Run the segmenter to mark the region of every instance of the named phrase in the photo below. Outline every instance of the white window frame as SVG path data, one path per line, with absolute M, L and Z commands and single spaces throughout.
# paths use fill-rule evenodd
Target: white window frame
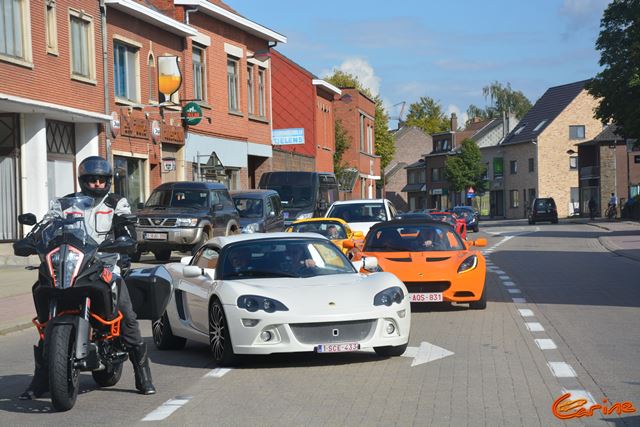
M 239 70 L 240 60 L 233 56 L 227 54 L 227 83 L 228 105 L 228 111 L 232 113 L 241 113 L 240 105 Z M 232 76 L 229 72 L 230 64 L 232 62 L 234 71 L 233 75 L 233 83 L 231 80 Z
M 95 41 L 94 24 L 92 16 L 88 15 L 81 11 L 69 8 L 69 15 L 68 19 L 69 27 L 69 50 L 70 70 L 71 78 L 75 80 L 81 81 L 86 83 L 97 84 L 96 77 L 95 50 Z M 88 76 L 81 75 L 74 72 L 73 44 L 72 27 L 72 22 L 74 18 L 83 21 L 87 24 L 87 49 L 86 56 L 88 71 Z
M 266 69 L 259 67 L 258 70 L 258 101 L 259 103 L 258 108 L 258 112 L 260 117 L 266 117 Z
M 192 55 L 193 79 L 193 83 L 194 99 L 204 102 L 207 102 L 207 89 L 206 70 L 207 66 L 206 59 L 206 47 L 195 44 L 192 44 Z M 200 68 L 199 73 L 196 69 L 196 63 L 193 56 L 194 50 L 198 50 L 200 53 Z M 201 93 L 199 98 L 197 92 L 197 81 L 196 76 L 199 75 L 200 79 L 200 91 Z
M 118 35 L 114 35 L 113 40 L 113 51 L 114 55 L 113 60 L 113 70 L 112 68 L 114 83 L 114 96 L 116 103 L 128 105 L 140 103 L 141 102 L 140 65 L 140 54 L 142 47 L 140 43 Z M 132 88 L 127 87 L 127 98 L 116 94 L 116 90 L 117 86 L 115 81 L 116 77 L 115 69 L 116 63 L 115 53 L 116 51 L 116 45 L 120 45 L 124 47 L 135 51 L 135 57 L 133 67 L 132 69 L 135 74 L 135 88 L 133 88 L 133 94 L 135 98 L 131 97 Z M 129 65 L 127 61 L 126 68 L 126 72 L 129 73 Z M 125 81 L 129 82 L 128 74 Z M 127 57 L 125 56 L 125 61 Z
M 46 49 L 48 54 L 58 55 L 58 45 L 57 22 L 57 8 L 55 0 L 45 0 L 44 4 L 45 14 L 45 27 Z
M 21 26 L 20 31 L 20 35 L 22 42 L 22 52 L 21 56 L 15 56 L 0 52 L 0 60 L 31 68 L 33 68 L 31 33 L 30 4 L 30 0 L 20 0 L 20 9 L 21 14 L 20 21 Z M 7 2 L 12 0 L 3 0 Z M 0 7 L 3 6 L 1 3 Z
M 360 113 L 359 117 L 360 135 L 359 147 L 361 152 L 365 152 L 365 118 L 364 114 Z
M 247 111 L 249 115 L 255 115 L 255 94 L 254 96 L 255 89 L 254 84 L 255 86 L 254 79 L 254 65 L 248 63 L 247 68 Z

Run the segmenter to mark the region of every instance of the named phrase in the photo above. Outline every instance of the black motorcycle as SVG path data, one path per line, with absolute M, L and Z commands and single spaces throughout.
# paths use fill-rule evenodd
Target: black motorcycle
M 119 337 L 122 314 L 117 309 L 119 279 L 113 272 L 120 253 L 133 253 L 136 249 L 136 242 L 130 238 L 107 239 L 99 245 L 87 232 L 87 224 L 92 214 L 92 199 L 85 197 L 68 197 L 58 199 L 52 204 L 55 208 L 38 224 L 34 214 L 19 215 L 20 224 L 35 226 L 25 238 L 14 243 L 14 253 L 19 256 L 38 255 L 40 259 L 39 276 L 33 292 L 37 316 L 33 321 L 44 344 L 43 362 L 48 365 L 49 389 L 53 406 L 57 411 L 66 411 L 74 406 L 79 388 L 80 372 L 90 371 L 97 384 L 103 387 L 114 386 L 119 380 L 128 354 Z M 170 275 L 163 266 L 132 270 L 124 278 L 132 277 L 127 284 L 138 319 L 155 320 L 161 316 L 168 302 L 172 288 Z M 123 225 L 135 222 L 135 215 L 116 218 Z

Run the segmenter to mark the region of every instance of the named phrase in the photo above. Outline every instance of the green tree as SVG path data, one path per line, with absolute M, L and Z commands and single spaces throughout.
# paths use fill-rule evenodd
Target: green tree
M 466 139 L 462 141 L 460 153 L 447 158 L 445 166 L 445 171 L 447 179 L 454 191 L 464 191 L 470 187 L 474 187 L 475 191 L 481 191 L 485 189 L 486 182 L 483 178 L 487 167 L 483 164 L 480 150 L 474 141 L 470 139 Z
M 342 160 L 343 154 L 348 148 L 350 144 L 349 138 L 347 133 L 342 124 L 342 121 L 338 119 L 335 122 L 335 151 L 333 161 L 335 174 L 339 175 L 346 167 Z
M 596 49 L 600 51 L 601 57 L 599 63 L 604 68 L 587 85 L 588 93 L 601 100 L 595 111 L 595 116 L 605 124 L 612 122 L 618 127 L 617 132 L 625 137 L 636 138 L 640 135 L 640 80 L 640 0 L 613 0 L 604 12 L 600 25 L 601 29 L 596 44 Z
M 483 88 L 483 96 L 491 103 L 483 109 L 472 104 L 468 107 L 467 112 L 469 119 L 476 117 L 483 119 L 497 118 L 501 117 L 503 112 L 511 112 L 520 120 L 528 112 L 532 105 L 526 96 L 520 91 L 516 91 L 512 89 L 510 83 L 503 85 L 496 81 Z
M 450 121 L 443 111 L 442 107 L 434 98 L 426 97 L 420 97 L 418 102 L 412 103 L 409 107 L 409 111 L 404 122 L 405 125 L 417 127 L 421 129 L 427 134 L 442 132 L 450 130 Z
M 395 153 L 395 147 L 393 138 L 389 131 L 389 118 L 380 96 L 373 96 L 370 90 L 361 83 L 356 76 L 350 74 L 339 70 L 335 70 L 332 75 L 325 77 L 324 80 L 338 87 L 356 88 L 375 101 L 374 139 L 375 153 L 381 157 L 381 169 L 383 170 L 391 161 Z M 337 125 L 336 127 L 336 137 L 337 135 Z

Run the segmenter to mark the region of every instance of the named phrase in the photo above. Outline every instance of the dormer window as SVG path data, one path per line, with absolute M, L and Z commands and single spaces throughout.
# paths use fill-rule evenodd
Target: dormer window
M 526 123 L 525 123 L 523 124 L 519 127 L 519 128 L 514 131 L 514 135 L 518 135 L 523 131 L 526 126 Z
M 548 120 L 544 119 L 534 128 L 534 132 L 535 132 L 539 131 L 546 123 L 547 121 Z

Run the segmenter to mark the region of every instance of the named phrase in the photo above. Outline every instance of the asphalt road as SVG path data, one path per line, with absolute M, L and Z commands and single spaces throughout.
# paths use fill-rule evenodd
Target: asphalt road
M 35 331 L 28 330 L 0 337 L 0 425 L 197 425 L 360 425 L 509 426 L 596 425 L 627 426 L 640 425 L 638 413 L 620 418 L 596 413 L 593 417 L 560 421 L 551 412 L 552 403 L 565 390 L 583 393 L 595 401 L 629 401 L 640 407 L 640 308 L 640 263 L 612 255 L 598 244 L 594 229 L 586 225 L 559 224 L 529 226 L 513 222 L 486 227 L 472 237 L 488 237 L 487 253 L 493 269 L 487 276 L 489 305 L 485 311 L 472 311 L 463 306 L 414 306 L 410 349 L 406 357 L 382 359 L 368 352 L 334 355 L 282 355 L 248 358 L 236 369 L 220 370 L 212 363 L 206 347 L 190 343 L 184 351 L 156 351 L 149 337 L 153 374 L 158 393 L 152 397 L 134 394 L 132 369 L 128 363 L 120 383 L 111 389 L 98 389 L 89 375 L 82 374 L 82 392 L 73 411 L 53 414 L 47 398 L 25 403 L 15 398 L 28 384 L 32 369 L 31 345 L 35 342 Z M 150 337 L 150 322 L 143 322 L 143 335 Z M 164 418 L 160 421 L 141 421 L 145 418 Z

